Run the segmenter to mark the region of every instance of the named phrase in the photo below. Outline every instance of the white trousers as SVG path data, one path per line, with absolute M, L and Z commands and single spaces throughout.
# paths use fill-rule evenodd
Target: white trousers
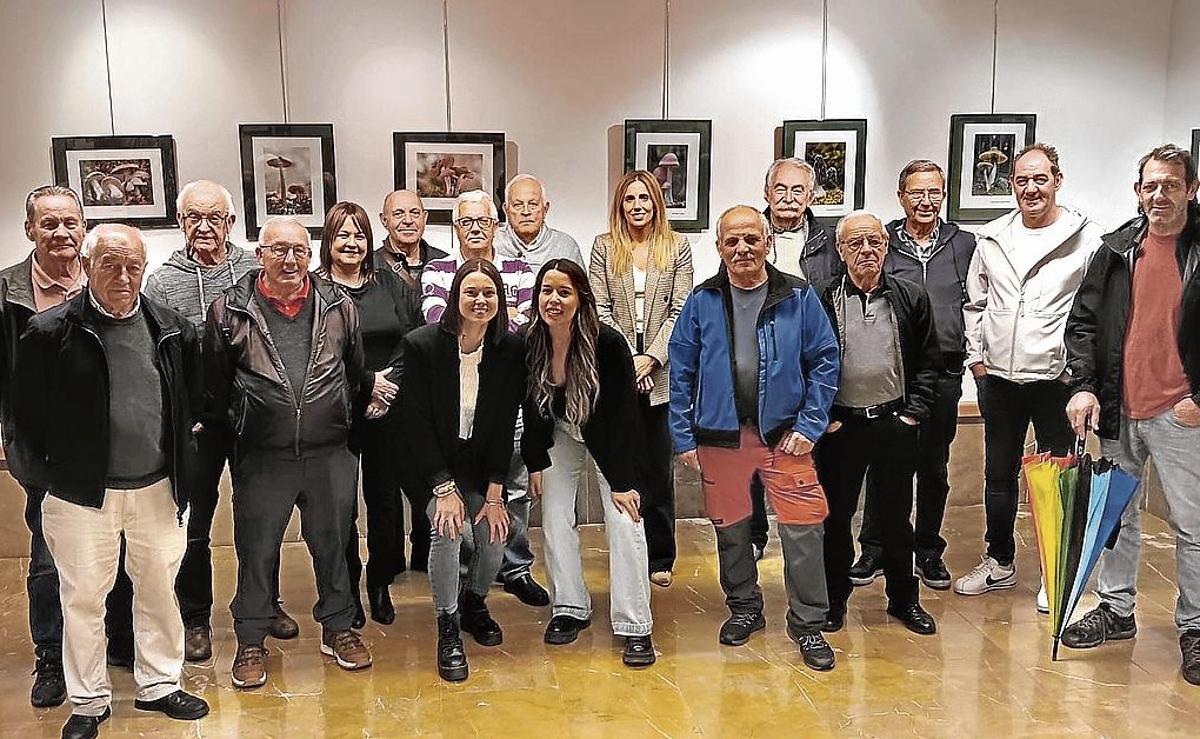
M 103 506 L 97 509 L 71 503 L 54 497 L 52 490 L 42 503 L 42 522 L 47 544 L 58 570 L 63 617 L 63 669 L 68 696 L 77 715 L 98 716 L 111 704 L 112 692 L 107 672 L 104 624 L 105 600 L 116 578 L 123 533 L 126 547 L 125 568 L 133 584 L 133 625 L 135 637 L 134 674 L 138 700 L 153 701 L 179 690 L 183 659 L 184 632 L 174 586 L 187 541 L 186 516 L 180 524 L 169 479 L 134 490 L 106 490 Z

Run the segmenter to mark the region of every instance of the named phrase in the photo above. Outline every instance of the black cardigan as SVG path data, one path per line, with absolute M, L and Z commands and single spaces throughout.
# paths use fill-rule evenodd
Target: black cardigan
M 450 479 L 461 480 L 483 495 L 489 482 L 504 483 L 510 467 L 517 414 L 526 386 L 523 340 L 510 333 L 485 338 L 479 370 L 479 386 L 471 440 L 472 459 L 458 459 L 460 394 L 458 339 L 435 323 L 413 330 L 403 338 L 400 368 L 400 432 L 409 456 L 414 481 L 425 492 Z
M 586 447 L 614 492 L 627 492 L 639 487 L 641 459 L 637 443 L 640 418 L 631 354 L 627 342 L 621 333 L 606 325 L 601 325 L 596 344 L 596 356 L 599 390 L 592 412 L 582 430 Z M 529 472 L 542 471 L 550 466 L 549 450 L 553 445 L 554 419 L 541 413 L 528 396 L 524 404 L 524 418 L 525 428 L 521 443 L 522 455 Z

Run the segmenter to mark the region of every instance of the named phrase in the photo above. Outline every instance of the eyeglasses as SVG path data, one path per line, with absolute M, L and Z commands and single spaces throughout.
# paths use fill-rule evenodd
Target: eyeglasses
M 228 214 L 219 212 L 207 214 L 190 212 L 184 215 L 185 222 L 189 225 L 194 227 L 199 225 L 203 221 L 208 223 L 208 225 L 214 228 L 218 227 L 225 223 L 228 218 Z
M 462 217 L 453 222 L 459 228 L 469 231 L 477 227 L 485 230 L 491 228 L 497 220 L 490 217 L 478 217 L 474 218 L 466 217 Z
M 841 244 L 849 253 L 856 253 L 866 248 L 876 251 L 883 249 L 887 242 L 880 236 L 871 235 L 842 241 Z
M 294 245 L 278 244 L 261 247 L 277 258 L 284 259 L 290 254 L 294 256 L 297 261 L 307 262 L 311 255 L 311 248 L 301 245 Z
M 939 202 L 944 199 L 944 192 L 941 190 L 909 190 L 904 192 L 905 197 L 914 202 L 920 202 L 927 199 L 930 203 Z

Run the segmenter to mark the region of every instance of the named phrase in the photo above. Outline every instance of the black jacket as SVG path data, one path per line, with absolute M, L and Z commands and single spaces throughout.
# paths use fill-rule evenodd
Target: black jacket
M 937 394 L 938 379 L 944 370 L 942 355 L 937 342 L 935 325 L 928 293 L 918 284 L 902 278 L 882 273 L 879 286 L 895 313 L 905 390 L 904 395 L 904 407 L 899 413 L 921 422 L 928 418 Z M 843 308 L 848 289 L 855 290 L 847 275 L 827 283 L 821 291 L 822 301 L 835 329 L 844 359 L 846 335 Z
M 904 228 L 905 218 L 900 218 L 888 224 L 889 244 L 884 266 L 885 271 L 923 286 L 929 295 L 936 324 L 938 344 L 947 362 L 947 370 L 961 372 L 966 343 L 962 308 L 966 301 L 966 284 L 969 268 L 976 244 L 975 236 L 954 223 L 942 222 L 938 232 L 938 238 L 928 259 L 923 263 L 899 235 L 899 231 Z
M 33 251 L 27 258 L 0 271 L 0 425 L 3 431 L 3 442 L 9 467 L 15 477 L 21 479 L 22 466 L 19 451 L 13 444 L 12 391 L 12 382 L 18 343 L 26 328 L 31 317 L 37 313 L 32 280 Z
M 621 333 L 606 325 L 601 325 L 596 342 L 596 359 L 599 389 L 592 411 L 582 429 L 585 445 L 614 492 L 626 492 L 638 488 L 643 461 L 636 442 L 640 435 L 636 432 L 640 417 L 631 355 L 627 341 Z M 554 418 L 542 414 L 530 397 L 526 397 L 523 410 L 525 427 L 521 442 L 522 455 L 529 472 L 542 471 L 550 466 L 549 450 L 553 445 Z
M 403 443 L 408 449 L 413 480 L 426 495 L 436 485 L 451 479 L 463 480 L 482 495 L 490 482 L 504 483 L 508 477 L 518 410 L 526 388 L 524 343 L 520 337 L 506 332 L 485 338 L 479 368 L 479 384 L 470 445 L 473 459 L 459 459 L 459 424 L 460 402 L 459 351 L 457 337 L 435 324 L 416 329 L 404 337 L 400 381 L 399 412 Z
M 1129 314 L 1133 274 L 1148 225 L 1144 216 L 1139 216 L 1103 237 L 1102 245 L 1093 258 L 1072 305 L 1064 336 L 1072 391 L 1094 393 L 1099 399 L 1101 410 L 1098 436 L 1118 440 L 1123 409 L 1123 354 Z M 1174 338 L 1195 400 L 1200 403 L 1200 208 L 1194 203 L 1189 205 L 1187 225 L 1177 241 L 1176 256 L 1183 284 L 1180 326 Z M 1164 327 L 1164 341 L 1170 330 Z
M 832 231 L 821 224 L 810 207 L 805 211 L 808 233 L 799 266 L 805 280 L 814 286 L 823 284 L 844 272 L 844 265 L 836 248 L 836 240 Z M 786 273 L 795 274 L 790 265 L 782 264 L 773 264 L 776 268 Z M 770 220 L 770 211 L 767 207 L 762 213 Z
M 297 400 L 254 293 L 260 270 L 254 270 L 216 298 L 209 309 L 203 343 L 205 425 L 224 425 L 233 429 L 236 450 L 262 450 L 299 456 L 347 444 L 352 410 L 358 392 L 369 392 L 374 385 L 372 375 L 364 370 L 357 310 L 347 295 L 325 280 L 311 279 L 311 299 L 315 300 L 311 352 L 304 385 Z
M 421 289 L 419 275 L 415 276 L 411 274 L 409 270 L 401 266 L 398 262 L 393 264 L 387 236 L 385 236 L 381 245 L 374 251 L 373 256 L 375 267 L 380 270 L 390 270 L 400 278 L 403 282 L 416 290 L 420 293 Z M 432 261 L 448 257 L 449 253 L 431 245 L 422 237 L 419 246 L 419 250 L 422 269 Z
M 109 378 L 105 351 L 99 336 L 99 315 L 85 290 L 70 301 L 34 316 L 19 344 L 13 383 L 13 415 L 16 426 L 15 443 L 29 467 L 28 476 L 36 485 L 47 487 L 53 496 L 80 505 L 99 508 L 104 502 L 109 450 Z M 155 364 L 160 374 L 164 419 L 164 448 L 179 516 L 186 509 L 194 479 L 195 441 L 192 432 L 200 399 L 199 343 L 194 327 L 183 316 L 143 295 L 140 303 L 156 347 Z

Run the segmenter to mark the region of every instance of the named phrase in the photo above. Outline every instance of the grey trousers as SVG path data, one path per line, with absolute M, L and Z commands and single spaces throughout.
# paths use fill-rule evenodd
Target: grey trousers
M 1186 428 L 1176 422 L 1172 410 L 1150 419 L 1136 421 L 1123 416 L 1119 441 L 1101 440 L 1101 452 L 1134 476 L 1141 477 L 1145 461 L 1152 458 L 1161 479 L 1170 523 L 1176 535 L 1177 583 L 1179 591 L 1174 620 L 1179 631 L 1200 630 L 1200 463 L 1196 460 L 1200 451 L 1200 427 Z M 1134 612 L 1141 552 L 1141 489 L 1125 511 L 1115 549 L 1102 553 L 1097 584 L 1098 595 L 1120 615 L 1127 616 Z
M 484 598 L 500 567 L 504 556 L 505 542 L 489 542 L 488 521 L 482 520 L 477 524 L 471 524 L 484 505 L 484 497 L 478 493 L 468 492 L 461 488 L 465 505 L 463 539 L 445 537 L 435 529 L 431 532 L 428 573 L 435 610 L 439 614 L 452 614 L 456 612 L 460 587 L 465 588 Z M 426 508 L 428 519 L 433 522 L 438 498 L 432 496 Z
M 786 623 L 795 631 L 802 634 L 818 632 L 829 607 L 823 560 L 823 523 L 809 525 L 777 524 L 784 561 L 784 578 L 789 604 Z M 763 599 L 758 582 L 758 573 L 751 546 L 751 519 L 747 518 L 730 526 L 716 527 L 720 580 L 728 608 L 734 613 L 762 613 Z

